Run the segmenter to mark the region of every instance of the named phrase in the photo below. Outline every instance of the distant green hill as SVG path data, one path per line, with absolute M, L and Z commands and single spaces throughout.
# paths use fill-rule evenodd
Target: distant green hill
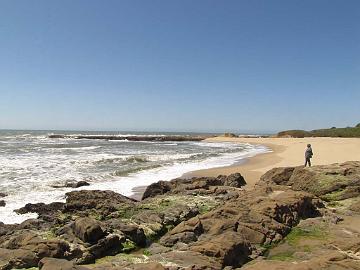
M 293 137 L 297 138 L 310 137 L 360 137 L 360 123 L 354 127 L 338 128 L 320 129 L 310 131 L 298 130 L 290 130 L 279 132 L 276 137 Z

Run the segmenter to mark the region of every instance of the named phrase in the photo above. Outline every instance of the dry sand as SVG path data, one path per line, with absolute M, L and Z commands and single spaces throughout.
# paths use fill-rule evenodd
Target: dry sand
M 227 175 L 232 173 L 239 172 L 243 175 L 248 184 L 248 187 L 252 187 L 259 179 L 262 174 L 275 167 L 298 166 L 304 164 L 304 153 L 307 145 L 309 142 L 312 146 L 314 154 L 312 161 L 312 165 L 323 165 L 354 160 L 360 160 L 360 138 L 238 138 L 217 137 L 206 140 L 210 142 L 232 142 L 256 144 L 264 145 L 270 148 L 273 152 L 258 155 L 248 159 L 242 164 L 225 167 L 202 170 L 191 172 L 185 176 L 217 176 L 221 174 Z

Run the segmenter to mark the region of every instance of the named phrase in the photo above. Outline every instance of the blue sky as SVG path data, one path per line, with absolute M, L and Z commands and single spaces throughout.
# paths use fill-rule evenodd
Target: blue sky
M 53 1 L 1 0 L 0 5 L 0 128 L 29 129 L 65 129 L 112 130 L 229 131 L 268 132 L 294 128 L 307 129 L 336 126 L 352 126 L 360 121 L 360 1 L 313 0 L 309 1 L 276 0 L 196 1 L 189 0 L 113 1 L 63 0 Z

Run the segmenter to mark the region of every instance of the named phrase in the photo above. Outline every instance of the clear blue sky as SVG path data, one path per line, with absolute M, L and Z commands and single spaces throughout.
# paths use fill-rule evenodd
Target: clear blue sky
M 168 0 L 91 1 L 85 0 L 32 1 L 2 0 L 0 4 L 0 128 L 33 129 L 147 130 L 196 131 L 274 131 L 293 128 L 310 129 L 323 127 L 356 125 L 360 120 L 360 0 L 276 1 L 238 0 L 234 1 Z

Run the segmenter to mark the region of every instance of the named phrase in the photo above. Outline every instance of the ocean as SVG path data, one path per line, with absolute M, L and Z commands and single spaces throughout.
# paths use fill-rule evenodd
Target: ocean
M 78 188 L 75 190 L 88 189 L 111 190 L 127 196 L 133 195 L 135 187 L 145 186 L 160 180 L 171 180 L 191 171 L 216 167 L 228 166 L 240 162 L 245 158 L 264 152 L 270 151 L 265 147 L 258 145 L 226 143 L 194 142 L 185 141 L 181 142 L 106 140 L 66 138 L 49 138 L 48 135 L 52 133 L 59 133 L 69 135 L 81 134 L 86 135 L 106 135 L 123 136 L 136 135 L 149 136 L 153 133 L 96 132 L 42 131 L 18 131 L 0 130 L 0 191 L 8 196 L 0 199 L 6 201 L 6 207 L 0 207 L 0 221 L 6 223 L 19 223 L 27 219 L 37 217 L 35 213 L 19 215 L 12 211 L 30 203 L 65 201 L 65 193 L 76 189 L 70 188 L 54 188 L 53 186 L 61 185 L 69 181 L 87 181 L 91 185 Z

